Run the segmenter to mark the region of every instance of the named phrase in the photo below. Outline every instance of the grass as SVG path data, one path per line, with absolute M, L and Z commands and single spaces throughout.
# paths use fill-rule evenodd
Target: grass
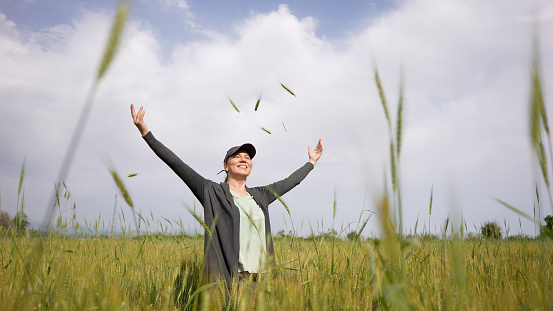
M 295 239 L 292 245 L 289 238 L 274 240 L 278 266 L 261 279 L 254 293 L 244 289 L 237 292 L 232 303 L 236 308 L 278 310 L 360 310 L 381 309 L 446 310 L 475 308 L 481 310 L 505 309 L 510 310 L 544 310 L 553 304 L 553 245 L 543 240 L 464 241 L 459 243 L 451 239 L 426 241 L 418 246 L 412 244 L 406 247 L 406 268 L 405 278 L 395 283 L 401 277 L 393 274 L 398 269 L 387 250 L 385 240 L 345 241 L 338 239 Z M 4 308 L 15 310 L 46 309 L 77 310 L 173 310 L 184 305 L 187 300 L 176 297 L 191 297 L 195 277 L 199 274 L 203 251 L 203 238 L 156 236 L 145 236 L 138 238 L 49 237 L 43 238 L 12 237 L 5 234 L 0 237 L 0 281 L 3 285 L 0 300 Z M 43 243 L 44 250 L 35 261 L 36 270 L 26 281 L 23 262 L 39 242 Z M 339 256 L 335 263 L 327 259 L 332 248 Z M 212 309 L 218 309 L 217 299 L 212 299 Z M 464 265 L 455 262 L 456 258 L 462 258 Z

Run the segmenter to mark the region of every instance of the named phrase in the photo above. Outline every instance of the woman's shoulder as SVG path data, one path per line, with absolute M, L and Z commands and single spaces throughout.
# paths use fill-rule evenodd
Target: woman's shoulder
M 268 186 L 256 186 L 258 187 L 253 187 L 251 188 L 247 187 L 247 190 L 250 195 L 256 199 L 256 201 L 260 201 L 261 200 L 266 201 L 267 197 L 267 196 L 270 192 L 270 190 L 266 187 Z

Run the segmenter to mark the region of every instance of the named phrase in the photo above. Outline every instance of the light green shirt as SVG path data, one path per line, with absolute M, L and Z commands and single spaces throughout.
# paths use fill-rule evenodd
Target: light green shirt
M 240 212 L 240 234 L 239 238 L 240 244 L 238 268 L 239 272 L 246 271 L 253 273 L 265 272 L 266 245 L 265 228 L 265 217 L 261 209 L 249 193 L 243 198 L 231 190 L 234 201 Z

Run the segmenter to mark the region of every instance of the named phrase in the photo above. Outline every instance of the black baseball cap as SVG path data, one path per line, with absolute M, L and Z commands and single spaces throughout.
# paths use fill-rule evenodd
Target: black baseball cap
M 231 147 L 227 152 L 225 156 L 223 164 L 224 163 L 226 163 L 228 159 L 229 158 L 237 152 L 237 151 L 242 150 L 246 151 L 252 160 L 256 153 L 256 149 L 255 148 L 252 144 L 248 143 L 244 143 L 243 145 Z

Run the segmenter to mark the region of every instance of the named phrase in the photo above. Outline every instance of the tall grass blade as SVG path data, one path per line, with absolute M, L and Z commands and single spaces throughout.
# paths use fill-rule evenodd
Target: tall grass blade
M 545 234 L 545 236 L 549 238 L 552 242 L 553 240 L 553 233 L 544 226 L 542 226 L 540 220 L 535 219 L 535 217 L 533 218 L 529 215 L 521 211 L 521 210 L 510 204 L 497 198 L 493 198 L 497 201 L 506 207 L 510 209 L 516 213 L 533 222 L 536 226 L 540 227 L 540 232 Z
M 192 210 L 187 207 L 187 211 L 191 214 L 198 223 L 203 227 L 205 231 L 209 236 L 211 240 L 213 239 L 213 235 L 212 232 L 205 222 L 203 221 L 199 215 L 198 215 Z
M 414 230 L 414 234 L 412 235 L 416 236 L 417 234 L 417 229 L 419 221 L 419 215 L 418 213 L 415 226 Z
M 258 236 L 259 234 L 261 239 L 261 233 L 257 225 L 254 221 L 250 213 L 249 213 L 245 211 L 244 212 L 244 213 L 247 217 L 249 221 L 253 226 L 258 233 Z
M 289 209 L 287 205 L 281 197 L 272 187 L 268 186 L 267 187 L 267 188 L 279 201 L 285 208 L 290 217 L 291 217 L 291 214 Z
M 140 249 L 139 247 L 139 252 L 137 254 L 136 259 L 138 259 L 142 253 L 144 246 L 144 245 L 147 240 L 148 239 L 144 239 L 141 244 Z
M 107 44 L 106 43 L 104 54 L 99 67 L 96 79 L 98 80 L 102 79 L 102 78 L 112 62 L 120 44 L 120 41 L 124 28 L 129 11 L 129 1 L 121 0 L 119 3 L 115 17 L 112 26 Z
M 198 296 L 203 292 L 216 285 L 224 281 L 222 279 L 221 281 L 211 282 L 213 283 L 206 284 L 200 287 L 192 294 L 187 303 L 184 307 L 183 310 L 189 310 L 190 306 L 191 308 L 190 304 L 196 300 L 197 296 Z
M 134 209 L 134 204 L 131 197 L 122 180 L 119 176 L 115 169 L 114 170 L 113 165 L 109 164 L 107 160 L 106 161 L 105 161 L 108 166 L 108 169 L 120 193 L 123 197 L 128 205 L 131 207 L 133 218 L 138 236 L 140 236 L 140 225 L 136 217 L 136 213 Z
M 553 198 L 550 185 L 548 165 L 545 150 L 544 141 L 542 133 L 545 132 L 547 139 L 547 143 L 549 147 L 549 151 L 550 161 L 553 161 L 553 154 L 550 133 L 542 87 L 542 79 L 540 69 L 540 62 L 539 49 L 537 35 L 537 31 L 534 30 L 534 40 L 533 55 L 531 73 L 531 88 L 530 107 L 531 111 L 530 116 L 530 121 L 532 145 L 537 157 L 544 180 L 547 187 L 547 191 L 550 201 L 552 213 L 553 211 Z
M 194 206 L 194 210 L 192 210 L 183 202 L 181 202 L 186 209 L 203 228 L 208 235 L 209 237 L 209 243 L 214 243 L 213 234 L 213 232 L 215 229 L 218 217 L 218 215 L 214 216 L 213 222 L 211 228 L 208 227 L 206 223 L 202 220 L 200 216 L 196 214 L 195 209 L 195 204 Z M 222 272 L 223 270 L 222 266 L 223 267 L 221 259 L 217 249 L 214 249 L 214 250 L 216 254 L 219 266 L 221 270 Z M 204 245 L 204 249 L 209 249 L 210 245 L 211 244 Z M 224 287 L 226 288 L 224 289 L 228 291 L 228 287 Z M 204 258 L 204 263 L 206 259 L 207 258 Z M 195 300 L 198 298 L 194 299 Z
M 357 233 L 357 237 L 359 237 L 360 239 L 361 235 L 361 234 L 365 228 L 370 218 L 370 215 L 364 222 L 363 224 Z
M 535 186 L 535 188 L 536 196 L 538 204 L 540 203 L 540 200 L 538 186 L 536 181 Z
M 465 256 L 464 248 L 463 242 L 460 235 L 459 234 L 457 226 L 455 226 L 453 237 L 451 244 L 451 268 L 450 274 L 454 275 L 455 287 L 455 292 L 453 292 L 459 296 L 459 302 L 462 307 L 466 306 L 468 302 L 467 283 L 467 278 Z M 456 218 L 458 218 L 458 215 L 454 215 L 454 222 L 456 222 Z M 462 231 L 462 223 L 460 228 Z
M 24 208 L 23 198 L 21 198 L 21 194 L 22 192 L 24 179 L 26 162 L 26 157 L 24 157 L 21 165 L 19 182 L 18 187 L 18 191 L 17 204 L 16 206 L 17 210 L 17 214 L 19 215 L 17 224 L 15 224 L 17 228 L 21 228 L 21 224 L 23 219 L 23 206 Z M 20 200 L 21 202 L 21 207 L 20 204 Z
M 25 169 L 26 165 L 26 157 L 24 157 L 21 166 L 20 173 L 20 177 L 18 187 L 18 197 L 20 196 L 23 184 L 24 178 Z
M 496 198 L 494 198 L 495 200 L 516 213 L 533 222 L 535 222 L 539 223 L 539 221 L 534 218 L 523 212 L 519 209 L 512 205 L 500 199 Z
M 337 205 L 337 196 L 336 189 L 334 190 L 334 194 L 333 211 L 333 223 L 336 215 Z
M 125 186 L 123 182 L 116 171 L 112 168 L 109 169 L 109 170 L 112 177 L 118 189 L 128 205 L 132 208 L 134 208 L 134 204 L 131 197 L 130 196 L 128 191 Z
M 390 206 L 388 196 L 383 196 L 377 204 L 381 212 L 381 224 L 385 237 L 385 248 L 389 257 L 391 267 L 393 271 L 399 272 L 400 254 L 400 249 L 397 235 L 394 227 L 392 224 L 392 220 L 390 217 Z
M 403 108 L 404 104 L 403 91 L 403 70 L 401 73 L 400 83 L 399 98 L 398 109 L 397 118 L 396 135 L 397 157 L 399 159 L 401 151 L 401 146 L 403 130 Z
M 375 80 L 381 101 L 385 114 L 389 129 L 391 130 L 392 126 L 391 123 L 391 119 L 385 95 L 377 68 L 376 69 L 376 65 L 374 71 Z
M 393 188 L 393 192 L 396 193 L 398 189 L 398 178 L 397 165 L 397 161 L 394 143 L 392 139 L 390 142 L 390 154 L 391 170 L 392 184 Z
M 290 209 L 281 197 L 272 187 L 268 186 L 267 187 L 267 188 L 277 199 L 285 208 L 289 216 L 293 232 L 294 232 L 295 235 L 295 229 L 291 215 Z
M 431 229 L 430 224 L 431 224 L 430 220 L 432 211 L 433 201 L 433 185 L 432 183 L 431 191 L 429 207 L 429 218 L 428 231 L 429 229 L 428 233 L 430 234 L 430 227 Z
M 129 1 L 122 0 L 119 4 L 110 33 L 110 38 L 107 42 L 103 58 L 100 63 L 97 75 L 86 97 L 85 102 L 78 119 L 65 155 L 55 184 L 64 183 L 67 178 L 72 162 L 88 120 L 90 114 L 100 81 L 111 63 L 117 51 L 123 29 L 129 10 Z M 42 224 L 46 224 L 51 221 L 55 205 L 56 192 L 58 191 L 57 186 L 48 203 L 47 210 Z

